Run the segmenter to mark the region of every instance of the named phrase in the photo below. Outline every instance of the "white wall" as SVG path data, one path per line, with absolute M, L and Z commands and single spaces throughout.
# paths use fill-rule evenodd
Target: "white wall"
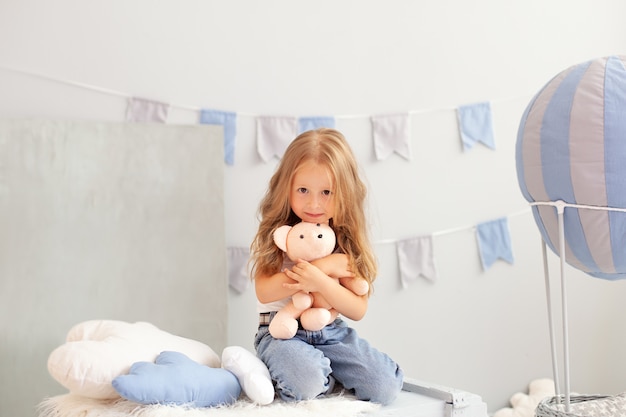
M 532 95 L 557 72 L 580 61 L 626 51 L 625 3 L 619 0 L 585 2 L 528 0 L 522 1 L 358 1 L 301 3 L 284 0 L 219 2 L 215 0 L 162 1 L 6 0 L 0 2 L 0 64 L 175 104 L 169 123 L 197 123 L 196 108 L 205 107 L 239 112 L 236 165 L 225 169 L 226 239 L 230 246 L 247 246 L 255 232 L 257 203 L 276 164 L 263 164 L 256 155 L 254 115 L 317 115 L 356 116 L 339 118 L 337 124 L 353 145 L 370 185 L 373 238 L 377 243 L 471 225 L 524 210 L 527 206 L 519 193 L 514 167 L 514 143 L 521 113 Z M 539 236 L 530 214 L 510 218 L 515 265 L 500 262 L 485 273 L 480 266 L 473 232 L 469 229 L 434 238 L 439 282 L 421 281 L 404 290 L 400 288 L 394 244 L 376 244 L 381 270 L 368 316 L 355 325 L 366 338 L 399 361 L 409 376 L 478 393 L 488 402 L 491 411 L 506 405 L 512 393 L 525 389 L 530 380 L 551 374 Z M 574 390 L 611 393 L 626 390 L 626 364 L 619 353 L 626 347 L 621 298 L 626 291 L 624 284 L 592 279 L 568 268 L 570 284 L 572 380 Z M 0 116 L 112 120 L 124 120 L 125 98 L 0 69 Z M 368 115 L 424 109 L 411 117 L 413 158 L 410 162 L 395 155 L 380 163 L 374 160 Z M 462 153 L 453 107 L 485 100 L 493 101 L 497 151 L 479 146 L 470 153 Z M 230 292 L 230 343 L 250 347 L 255 328 L 254 294 L 251 290 L 241 295 Z

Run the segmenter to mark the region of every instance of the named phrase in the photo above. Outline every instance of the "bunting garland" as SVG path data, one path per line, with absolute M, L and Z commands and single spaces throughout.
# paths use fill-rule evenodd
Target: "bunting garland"
M 476 232 L 477 248 L 484 272 L 492 267 L 499 258 L 510 264 L 514 263 L 508 219 L 517 216 L 531 213 L 530 208 L 510 215 L 481 223 L 474 226 L 467 226 L 434 232 L 429 235 L 417 236 L 399 240 L 380 240 L 373 244 L 395 244 L 397 253 L 401 284 L 404 289 L 418 280 L 420 276 L 435 283 L 438 279 L 438 272 L 436 267 L 433 238 L 447 234 L 470 230 Z M 238 265 L 247 263 L 250 253 L 248 248 L 229 248 L 229 264 Z M 239 292 L 243 292 L 241 285 L 242 276 L 240 270 L 233 270 L 229 280 L 232 287 Z
M 257 133 L 256 142 L 259 156 L 266 163 L 275 157 L 280 158 L 289 144 L 299 133 L 320 127 L 334 127 L 337 118 L 370 118 L 376 159 L 380 161 L 386 159 L 394 152 L 407 160 L 411 160 L 411 136 L 410 115 L 429 111 L 421 110 L 404 113 L 383 115 L 321 116 L 308 117 L 245 115 L 256 118 Z M 437 232 L 427 236 L 419 236 L 401 240 L 382 241 L 373 243 L 395 243 L 402 287 L 406 288 L 420 277 L 435 282 L 438 278 L 433 249 L 433 237 L 463 230 L 472 229 L 476 232 L 477 244 L 483 270 L 488 270 L 499 258 L 513 265 L 513 256 L 507 218 L 501 218 L 469 227 L 464 227 Z M 135 97 L 121 92 L 71 81 L 58 79 L 43 74 L 0 65 L 0 69 L 11 71 L 77 87 L 89 89 L 102 93 L 124 97 L 127 101 L 126 120 L 130 122 L 148 122 L 167 123 L 169 108 L 174 107 L 199 112 L 199 123 L 220 125 L 224 127 L 224 162 L 229 165 L 234 165 L 237 124 L 238 113 L 183 105 L 176 105 L 148 99 Z M 495 150 L 495 138 L 490 101 L 455 107 L 459 132 L 464 151 L 469 151 L 477 142 Z M 248 266 L 249 248 L 227 247 L 228 259 L 229 285 L 239 293 L 246 291 L 250 283 Z M 530 213 L 530 209 L 525 211 L 516 214 Z
M 298 134 L 306 130 L 319 127 L 334 127 L 336 119 L 359 118 L 370 118 L 372 122 L 372 138 L 375 143 L 376 155 L 378 160 L 386 159 L 394 151 L 409 161 L 411 157 L 409 115 L 443 110 L 439 109 L 413 110 L 404 115 L 373 116 L 369 115 L 347 115 L 312 117 L 277 117 L 243 113 L 223 112 L 216 110 L 206 110 L 224 116 L 224 121 L 214 120 L 199 123 L 222 124 L 225 130 L 225 164 L 234 165 L 235 138 L 237 115 L 243 115 L 257 118 L 257 149 L 263 161 L 268 162 L 275 156 L 279 158 L 286 147 L 285 142 L 291 140 Z M 76 87 L 92 90 L 101 93 L 123 97 L 128 100 L 127 121 L 147 121 L 166 122 L 169 108 L 173 107 L 201 113 L 201 119 L 203 109 L 197 106 L 159 102 L 154 100 L 138 98 L 122 92 L 69 80 L 59 79 L 40 73 L 15 68 L 0 64 L 0 69 L 31 76 Z M 442 109 L 446 110 L 456 110 L 460 136 L 465 151 L 471 149 L 475 143 L 479 142 L 495 150 L 495 141 L 490 101 Z M 278 134 L 279 139 L 271 139 L 268 134 Z M 519 96 L 499 101 L 519 99 Z

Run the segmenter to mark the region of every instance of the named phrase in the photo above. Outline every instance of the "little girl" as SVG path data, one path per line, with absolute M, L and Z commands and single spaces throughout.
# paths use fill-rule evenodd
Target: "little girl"
M 255 339 L 256 354 L 267 365 L 279 396 L 286 401 L 308 400 L 332 391 L 336 380 L 345 388 L 353 391 L 358 399 L 387 404 L 394 400 L 402 387 L 403 372 L 391 358 L 372 347 L 341 319 L 342 315 L 352 320 L 360 320 L 366 313 L 369 294 L 360 297 L 339 284 L 335 278 L 360 276 L 367 280 L 371 288 L 377 272 L 375 258 L 368 239 L 364 208 L 366 188 L 359 176 L 356 160 L 343 135 L 335 129 L 324 128 L 302 133 L 290 144 L 270 182 L 268 189 L 259 206 L 260 225 L 251 247 L 256 292 L 260 317 L 260 324 Z M 336 320 L 319 331 L 308 331 L 300 327 L 292 339 L 274 339 L 269 332 L 268 325 L 278 310 L 287 304 L 296 290 L 321 294 L 340 314 Z M 337 246 L 333 254 L 312 262 L 303 261 L 291 262 L 273 242 L 273 230 L 284 225 L 293 225 L 301 221 L 329 224 L 334 230 L 337 238 Z

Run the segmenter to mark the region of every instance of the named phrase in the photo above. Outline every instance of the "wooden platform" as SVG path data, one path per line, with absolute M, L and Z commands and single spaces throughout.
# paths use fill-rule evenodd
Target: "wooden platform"
M 367 416 L 376 417 L 483 417 L 488 417 L 487 406 L 478 395 L 455 389 L 428 383 L 409 378 L 405 378 L 403 389 L 396 401 L 392 404 L 381 408 L 373 413 L 366 414 Z
M 38 417 L 118 417 L 122 416 L 147 417 L 236 417 L 320 416 L 358 417 L 487 417 L 487 407 L 480 396 L 466 392 L 406 378 L 403 389 L 396 401 L 388 406 L 380 407 L 368 402 L 354 401 L 344 396 L 331 396 L 299 403 L 284 403 L 277 401 L 267 406 L 258 406 L 248 401 L 239 401 L 236 405 L 218 408 L 197 408 L 162 406 L 145 406 L 124 400 L 97 400 L 70 394 L 61 395 L 48 398 L 40 404 Z

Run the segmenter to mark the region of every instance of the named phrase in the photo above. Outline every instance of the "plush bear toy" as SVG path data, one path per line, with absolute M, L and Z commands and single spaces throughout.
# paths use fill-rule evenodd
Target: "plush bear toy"
M 281 339 L 289 339 L 295 335 L 298 327 L 297 319 L 299 318 L 303 328 L 313 331 L 320 330 L 335 319 L 338 314 L 336 310 L 332 308 L 320 294 L 312 294 L 300 291 L 293 294 L 292 299 L 286 306 L 279 310 L 269 325 L 269 331 L 273 337 Z M 274 242 L 294 262 L 300 259 L 310 262 L 331 254 L 334 250 L 336 239 L 334 232 L 331 227 L 326 224 L 301 222 L 293 226 L 281 226 L 274 233 Z M 341 284 L 358 295 L 368 294 L 369 285 L 364 278 L 339 278 Z

